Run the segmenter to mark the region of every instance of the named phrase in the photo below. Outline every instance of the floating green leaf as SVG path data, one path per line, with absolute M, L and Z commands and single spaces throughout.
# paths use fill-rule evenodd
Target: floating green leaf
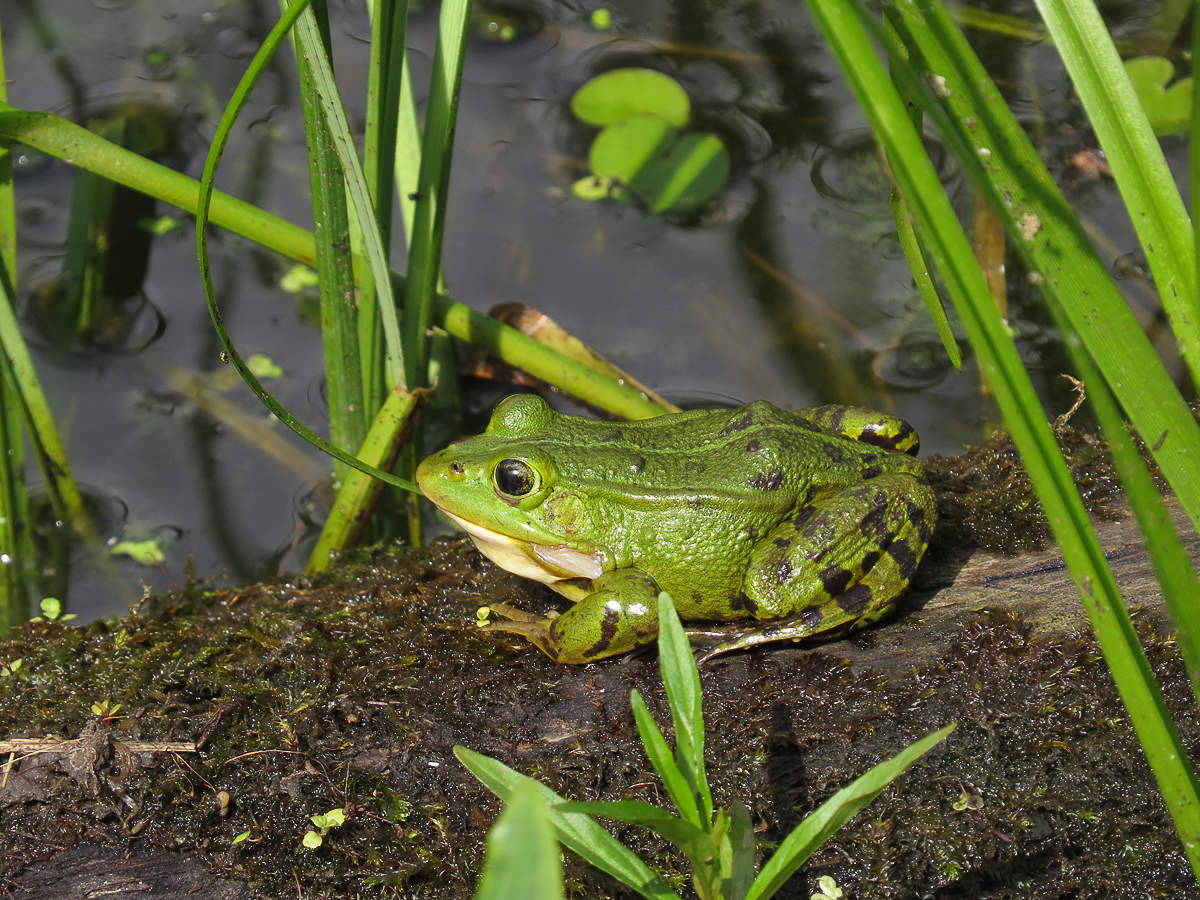
M 136 562 L 142 565 L 161 565 L 165 559 L 163 552 L 155 541 L 151 540 L 144 541 L 121 541 L 112 546 L 109 552 L 113 555 L 125 555 L 130 557 Z
M 1190 76 L 1179 80 L 1168 89 L 1167 86 L 1174 74 L 1174 65 L 1167 59 L 1160 56 L 1142 56 L 1125 61 L 1125 69 L 1139 101 L 1156 136 L 1162 137 L 1183 133 L 1190 125 L 1193 92 L 1193 80 Z
M 697 208 L 706 202 L 719 191 L 728 178 L 730 170 L 730 157 L 722 141 L 715 134 L 686 134 L 674 144 L 665 158 L 655 160 L 653 165 L 641 175 L 632 187 L 650 206 L 655 212 L 682 212 Z
M 681 212 L 693 209 L 708 201 L 726 182 L 730 169 L 730 157 L 723 143 L 714 134 L 688 134 L 676 139 L 677 131 L 669 122 L 657 115 L 642 115 L 609 125 L 598 135 L 589 152 L 589 163 L 596 176 L 614 179 L 624 183 L 655 212 Z
M 653 163 L 656 157 L 666 154 L 676 137 L 676 130 L 667 119 L 657 115 L 638 115 L 606 126 L 595 139 L 589 151 L 589 164 L 594 174 L 601 177 L 608 176 L 633 187 L 639 174 Z
M 282 378 L 284 373 L 282 369 L 271 357 L 261 353 L 250 354 L 247 360 L 247 364 L 251 371 L 259 378 Z
M 597 201 L 609 198 L 614 195 L 614 188 L 618 185 L 610 176 L 588 175 L 579 179 L 572 184 L 572 191 L 578 198 L 590 201 Z
M 640 68 L 624 68 L 610 71 L 597 76 L 585 83 L 572 97 L 571 108 L 577 117 L 588 124 L 604 126 L 644 114 L 659 115 L 671 125 L 682 127 L 690 119 L 690 102 L 686 93 L 676 80 L 656 70 Z

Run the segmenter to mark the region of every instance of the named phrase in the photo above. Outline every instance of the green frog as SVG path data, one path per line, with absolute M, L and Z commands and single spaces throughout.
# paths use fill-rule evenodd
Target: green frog
M 857 629 L 884 617 L 909 582 L 929 542 L 936 516 L 936 498 L 915 455 L 919 438 L 908 423 L 871 410 L 835 405 L 790 412 L 761 401 L 735 408 L 687 411 L 639 421 L 617 423 L 557 413 L 537 394 L 510 395 L 496 407 L 485 433 L 456 442 L 422 461 L 415 476 L 424 494 L 469 534 L 481 552 L 507 571 L 545 583 L 575 603 L 560 615 L 538 617 L 500 603 L 491 607 L 505 618 L 484 627 L 520 634 L 558 663 L 583 663 L 629 651 L 657 639 L 657 593 L 669 591 L 684 623 L 728 623 L 694 631 L 718 641 L 709 655 L 768 642 Z

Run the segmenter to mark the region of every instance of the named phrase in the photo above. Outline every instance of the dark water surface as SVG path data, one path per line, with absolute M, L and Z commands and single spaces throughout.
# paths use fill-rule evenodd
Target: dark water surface
M 834 400 L 874 406 L 901 414 L 919 428 L 925 450 L 952 453 L 980 437 L 990 415 L 970 356 L 962 373 L 949 368 L 897 247 L 874 144 L 802 4 L 781 0 L 686 5 L 628 0 L 611 5 L 615 27 L 601 34 L 587 24 L 593 4 L 544 1 L 509 5 L 519 37 L 496 41 L 484 9 L 466 62 L 443 262 L 450 293 L 478 309 L 513 300 L 534 305 L 656 390 L 683 402 L 765 399 L 794 408 Z M 303 567 L 308 545 L 294 546 L 326 509 L 318 488 L 329 462 L 268 417 L 244 387 L 234 384 L 219 395 L 277 441 L 275 451 L 201 409 L 183 383 L 223 369 L 199 286 L 191 219 L 159 204 L 180 226 L 152 242 L 142 291 L 124 304 L 112 327 L 86 341 L 64 341 L 38 326 L 34 296 L 61 268 L 73 182 L 69 166 L 27 152 L 17 156 L 21 293 L 29 340 L 78 478 L 106 513 L 106 539 L 160 538 L 167 555 L 161 567 L 118 561 L 125 584 L 118 588 L 75 554 L 67 603 L 84 618 L 119 612 L 143 582 L 156 591 L 183 583 L 189 557 L 200 575 L 220 573 L 232 584 Z M 83 120 L 119 103 L 138 102 L 167 110 L 180 139 L 165 161 L 196 177 L 219 112 L 279 10 L 274 2 L 191 3 L 184 0 L 0 0 L 10 102 Z M 584 202 L 571 193 L 594 133 L 574 121 L 566 104 L 574 90 L 592 75 L 620 65 L 646 65 L 672 74 L 691 94 L 698 125 L 723 137 L 733 156 L 733 178 L 708 208 L 683 220 L 656 218 L 630 204 Z M 242 353 L 266 353 L 285 370 L 269 387 L 310 426 L 325 421 L 321 351 L 312 298 L 279 287 L 289 263 L 242 240 L 219 234 L 213 241 L 214 273 L 231 334 Z M 1052 172 L 1063 177 L 1078 208 L 1104 237 L 1105 257 L 1116 260 L 1137 247 L 1109 182 L 1080 171 L 1072 157 L 1094 146 L 1052 47 L 972 32 L 1018 112 L 1034 129 Z M 285 47 L 241 118 L 218 178 L 222 188 L 300 224 L 310 224 L 307 171 L 293 61 Z M 1016 290 L 1009 316 L 1054 415 L 1071 405 L 1054 341 L 1027 291 Z M 368 23 L 362 4 L 333 1 L 336 70 L 353 126 L 362 129 Z M 427 8 L 414 14 L 408 34 L 419 98 L 427 82 L 437 11 Z M 944 162 L 944 183 L 965 210 L 971 194 L 950 161 Z M 1145 288 L 1130 277 L 1135 302 L 1145 307 Z

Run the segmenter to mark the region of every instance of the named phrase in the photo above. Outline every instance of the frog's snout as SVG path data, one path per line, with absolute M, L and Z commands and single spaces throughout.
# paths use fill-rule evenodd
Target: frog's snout
M 467 467 L 464 462 L 449 455 L 444 450 L 428 457 L 419 464 L 415 474 L 418 485 L 426 496 L 436 500 L 439 493 L 439 487 L 460 482 L 467 476 Z

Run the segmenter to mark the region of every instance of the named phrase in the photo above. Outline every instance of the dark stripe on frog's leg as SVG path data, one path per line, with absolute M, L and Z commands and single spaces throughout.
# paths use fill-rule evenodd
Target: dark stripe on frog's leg
M 911 425 L 902 419 L 863 407 L 832 404 L 803 410 L 797 413 L 803 420 L 822 428 L 844 435 L 858 441 L 887 449 L 916 455 L 919 449 L 919 438 Z
M 933 492 L 921 479 L 908 472 L 894 472 L 854 485 L 778 524 L 754 550 L 745 581 L 745 593 L 758 604 L 757 615 L 760 620 L 782 620 L 766 627 L 775 640 L 793 639 L 831 630 L 850 630 L 876 621 L 891 611 L 896 598 L 906 587 L 924 551 L 935 509 Z M 737 646 L 764 642 L 760 638 Z
M 542 618 L 535 621 L 493 622 L 486 627 L 490 630 L 504 630 L 522 635 L 556 662 L 578 664 L 627 652 L 656 639 L 658 629 L 657 586 L 653 580 L 635 568 L 609 572 L 592 582 L 593 590 L 559 616 Z

